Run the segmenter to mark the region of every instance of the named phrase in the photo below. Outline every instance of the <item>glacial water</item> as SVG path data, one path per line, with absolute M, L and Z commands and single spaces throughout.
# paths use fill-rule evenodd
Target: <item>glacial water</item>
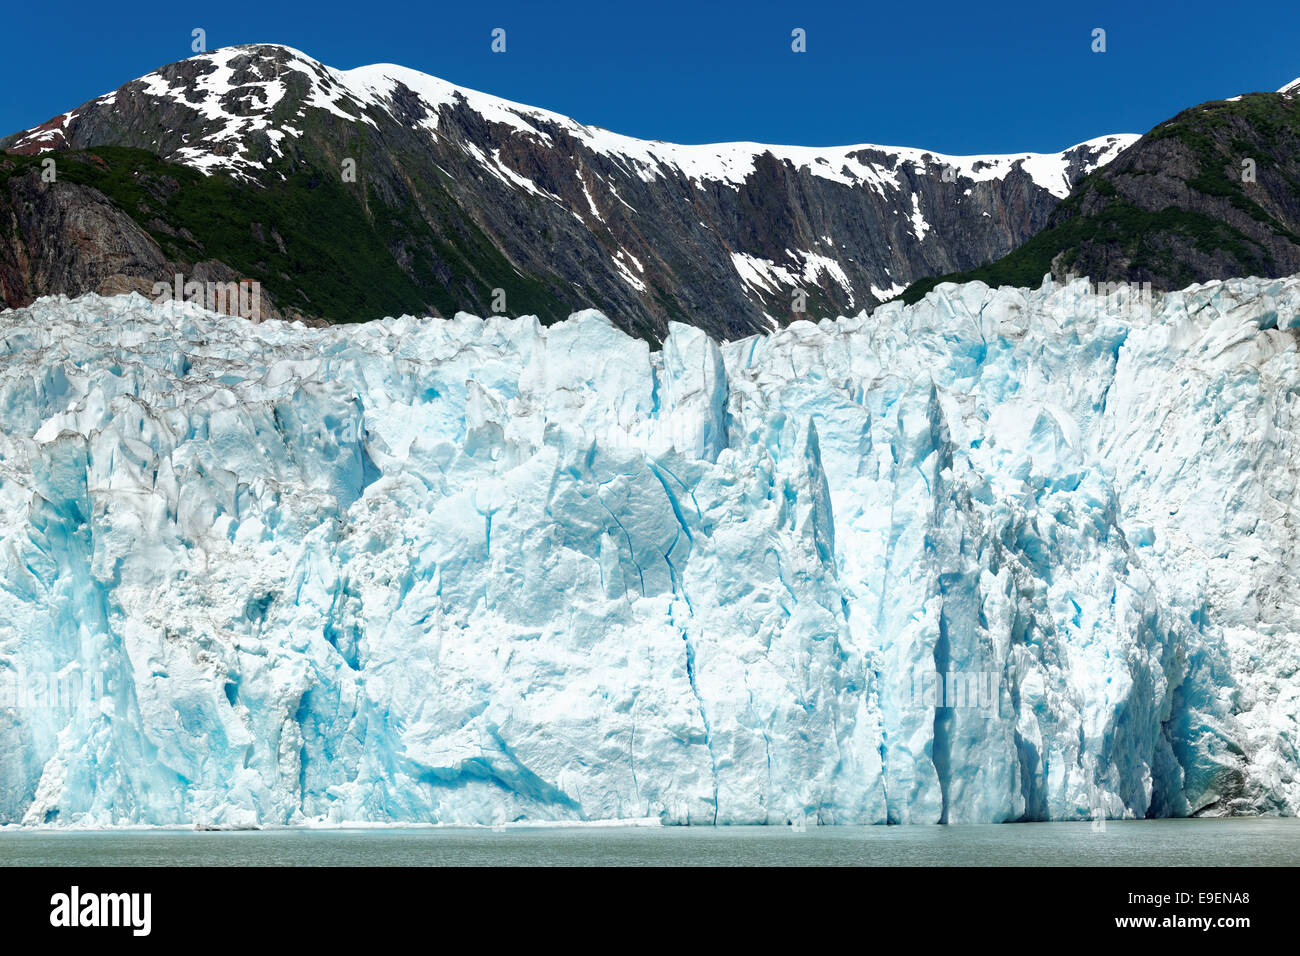
M 335 866 L 575 866 L 598 865 L 650 866 L 735 865 L 942 866 L 1022 865 L 1027 866 L 1227 866 L 1300 864 L 1300 820 L 1237 818 L 1218 820 L 1108 821 L 1102 831 L 1087 823 L 883 827 L 808 827 L 803 833 L 788 827 L 531 827 L 326 830 L 310 829 L 210 832 L 159 830 L 79 832 L 13 831 L 0 833 L 0 864 L 13 866 L 304 865 Z

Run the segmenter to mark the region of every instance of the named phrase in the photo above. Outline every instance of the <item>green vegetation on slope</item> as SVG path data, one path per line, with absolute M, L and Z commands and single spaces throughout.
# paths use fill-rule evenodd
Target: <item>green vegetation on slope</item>
M 1196 248 L 1208 252 L 1224 249 L 1242 263 L 1261 261 L 1262 250 L 1239 230 L 1206 214 L 1185 210 L 1171 205 L 1158 212 L 1148 212 L 1123 199 L 1114 198 L 1096 215 L 1071 217 L 1041 232 L 1004 258 L 969 271 L 924 279 L 912 284 L 898 298 L 909 304 L 917 301 L 942 282 L 982 281 L 991 286 L 1037 287 L 1052 268 L 1053 261 L 1062 253 L 1061 268 L 1068 270 L 1081 245 L 1087 242 L 1112 243 L 1121 248 L 1133 267 L 1170 276 L 1175 285 L 1191 284 L 1196 278 L 1157 241 L 1160 236 L 1177 235 L 1189 239 Z
M 399 313 L 424 314 L 432 308 L 446 315 L 490 300 L 492 286 L 505 287 L 512 312 L 531 311 L 550 321 L 569 312 L 536 278 L 519 275 L 482 231 L 460 219 L 461 233 L 453 243 L 436 235 L 424 221 L 388 207 L 371 192 L 372 220 L 359 200 L 362 184 L 352 185 L 309 168 L 286 173 L 287 179 L 262 187 L 240 182 L 223 173 L 207 175 L 186 166 L 167 162 L 147 151 L 123 146 L 56 153 L 58 181 L 89 186 L 100 191 L 138 223 L 159 245 L 168 259 L 191 263 L 217 258 L 245 277 L 258 279 L 280 307 L 339 322 L 361 321 Z M 9 177 L 39 169 L 45 156 L 7 156 L 13 167 L 0 171 L 0 186 Z M 400 245 L 411 250 L 411 275 L 402 269 L 391 250 Z
M 1170 288 L 1204 280 L 1172 250 L 1181 242 L 1202 253 L 1227 253 L 1243 274 L 1269 272 L 1274 262 L 1259 241 L 1231 224 L 1206 213 L 1170 204 L 1158 210 L 1143 208 L 1120 192 L 1114 180 L 1121 176 L 1136 182 L 1155 171 L 1128 163 L 1120 174 L 1106 166 L 1084 178 L 1054 212 L 1049 226 L 1003 258 L 973 270 L 919 280 L 898 296 L 906 303 L 916 302 L 941 282 L 983 281 L 992 286 L 1036 287 L 1055 264 L 1057 274 L 1068 273 L 1082 251 L 1091 246 L 1106 247 L 1111 262 L 1124 263 L 1126 275 L 1092 276 L 1101 281 L 1157 275 Z M 1300 128 L 1300 98 L 1265 93 L 1245 95 L 1240 100 L 1209 103 L 1183 112 L 1152 130 L 1134 149 L 1148 148 L 1162 140 L 1175 140 L 1189 151 L 1196 171 L 1186 179 L 1186 186 L 1202 196 L 1226 200 L 1269 232 L 1300 245 L 1300 237 L 1248 195 L 1240 177 L 1228 173 L 1241 168 L 1242 158 L 1252 158 L 1260 171 L 1269 169 L 1300 196 L 1300 180 L 1286 172 L 1277 158 L 1291 156 Z

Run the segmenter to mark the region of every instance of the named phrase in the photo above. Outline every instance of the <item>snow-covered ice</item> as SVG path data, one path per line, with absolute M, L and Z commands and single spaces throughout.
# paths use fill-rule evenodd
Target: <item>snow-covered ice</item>
M 1297 536 L 1300 277 L 1215 283 L 1143 302 L 1090 297 L 1083 281 L 1030 291 L 944 284 L 924 300 L 721 345 L 680 324 L 657 353 L 590 311 L 546 329 L 532 319 L 393 320 L 318 330 L 231 318 L 137 297 L 50 299 L 0 315 L 0 822 L 38 825 L 444 823 L 657 818 L 666 823 L 936 823 L 1243 812 L 1296 813 L 1300 666 Z

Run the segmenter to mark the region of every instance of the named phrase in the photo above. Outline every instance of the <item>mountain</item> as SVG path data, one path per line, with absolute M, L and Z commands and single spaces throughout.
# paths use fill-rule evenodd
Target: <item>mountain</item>
M 322 330 L 244 320 L 130 297 L 49 299 L 2 316 L 0 376 L 0 824 L 79 826 L 154 824 L 449 823 L 650 818 L 673 824 L 918 823 L 1285 813 L 1300 811 L 1300 563 L 1296 555 L 1300 280 L 1234 280 L 1101 310 L 1083 281 L 1026 290 L 949 286 L 919 302 L 721 344 L 676 323 L 658 352 L 589 311 L 544 328 L 533 318 L 394 319 Z
M 1049 272 L 1059 280 L 1076 274 L 1100 283 L 1150 283 L 1154 290 L 1171 290 L 1206 281 L 1237 276 L 1282 277 L 1300 272 L 1300 82 L 1299 78 L 1275 93 L 1251 93 L 1195 106 L 1156 126 L 1108 165 L 1079 180 L 1068 197 L 1050 215 L 1045 229 L 1002 259 L 979 268 L 918 281 L 903 294 L 904 301 L 915 301 L 940 282 L 980 280 L 992 284 L 1035 285 Z
M 9 155 L 0 160 L 0 291 L 7 305 L 21 305 L 42 294 L 141 289 L 180 272 L 256 278 L 282 313 L 351 321 L 391 314 L 530 313 L 553 322 L 582 307 L 597 306 L 635 335 L 658 341 L 673 318 L 698 324 L 719 339 L 735 338 L 805 317 L 852 313 L 891 297 L 919 278 L 973 267 L 1006 254 L 1040 230 L 1073 183 L 1119 155 L 1136 136 L 1107 136 L 1058 153 L 952 157 L 922 150 L 867 145 L 813 148 L 744 143 L 684 145 L 638 140 L 389 64 L 337 71 L 285 46 L 262 44 L 221 49 L 164 67 L 0 143 Z M 40 162 L 51 152 L 58 158 L 56 183 L 42 182 Z M 795 308 L 799 290 L 807 293 L 806 313 Z M 343 177 L 348 161 L 355 162 L 355 182 Z

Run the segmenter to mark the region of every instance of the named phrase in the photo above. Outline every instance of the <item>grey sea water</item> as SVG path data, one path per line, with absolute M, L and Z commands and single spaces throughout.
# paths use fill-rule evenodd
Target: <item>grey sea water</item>
M 994 865 L 1055 866 L 1182 866 L 1300 865 L 1300 820 L 1240 818 L 1219 820 L 1108 821 L 1101 832 L 1088 823 L 886 827 L 810 827 L 805 831 L 764 827 L 681 828 L 611 828 L 399 829 L 331 830 L 297 829 L 226 832 L 175 830 L 87 832 L 0 831 L 0 866 L 138 865 L 445 866 L 586 865 L 677 866 L 707 865 L 970 866 Z

